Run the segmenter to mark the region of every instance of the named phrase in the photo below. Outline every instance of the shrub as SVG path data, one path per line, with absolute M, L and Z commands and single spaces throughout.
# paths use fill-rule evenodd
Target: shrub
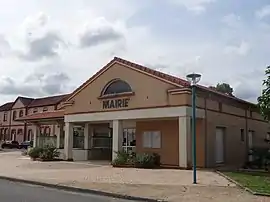
M 116 157 L 113 161 L 112 164 L 115 165 L 126 165 L 129 161 L 129 153 L 128 153 L 124 151 L 120 151 L 116 152 L 117 156 Z
M 263 169 L 267 170 L 270 164 L 270 155 L 269 148 L 265 148 L 257 147 L 256 148 L 252 148 L 249 154 L 253 156 L 253 160 L 251 162 L 247 162 L 245 166 L 243 167 L 248 168 L 256 168 Z
M 42 152 L 43 152 L 43 148 L 37 147 L 33 147 L 35 148 L 31 148 L 28 152 L 28 155 L 33 159 L 39 158 Z
M 137 154 L 136 156 L 135 163 L 135 167 L 142 168 L 152 168 L 156 167 L 155 160 L 156 162 L 157 158 L 156 160 L 153 154 L 142 153 L 144 154 Z
M 43 149 L 39 156 L 39 158 L 43 159 L 44 160 L 53 160 L 59 157 L 60 155 L 60 153 L 56 147 L 50 145 L 46 145 Z

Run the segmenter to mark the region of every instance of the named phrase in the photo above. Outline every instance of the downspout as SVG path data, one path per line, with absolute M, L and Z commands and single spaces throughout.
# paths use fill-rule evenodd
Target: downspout
M 245 113 L 245 138 L 246 152 L 245 150 L 246 154 L 245 157 L 246 155 L 246 161 L 248 161 L 248 155 L 249 151 L 248 142 L 248 119 L 247 112 L 248 114 L 247 110 L 246 108 Z
M 208 124 L 207 120 L 208 122 L 207 117 L 207 98 L 204 98 L 204 107 L 205 113 L 204 122 L 205 128 L 204 126 L 205 130 L 205 167 L 208 167 L 208 149 L 207 145 L 208 147 L 207 140 L 208 142 L 207 134 L 208 136 L 207 129 L 207 122 Z
M 11 140 L 12 140 L 11 133 L 11 122 L 12 112 L 12 108 L 10 111 L 9 122 L 9 126 L 8 135 L 10 139 Z

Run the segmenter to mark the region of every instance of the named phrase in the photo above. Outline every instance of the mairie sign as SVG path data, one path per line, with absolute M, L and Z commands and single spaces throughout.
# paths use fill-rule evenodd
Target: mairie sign
M 103 103 L 103 109 L 112 109 L 123 108 L 127 108 L 130 100 L 130 98 L 126 98 L 122 99 L 118 99 L 104 100 Z

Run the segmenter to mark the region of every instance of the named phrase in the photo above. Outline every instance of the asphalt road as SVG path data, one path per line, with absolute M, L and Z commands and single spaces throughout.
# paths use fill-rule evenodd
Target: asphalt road
M 130 200 L 124 200 L 93 195 L 77 193 L 73 192 L 68 192 L 60 190 L 55 189 L 47 188 L 40 186 L 31 185 L 3 180 L 0 180 L 0 201 L 3 202 L 130 202 Z

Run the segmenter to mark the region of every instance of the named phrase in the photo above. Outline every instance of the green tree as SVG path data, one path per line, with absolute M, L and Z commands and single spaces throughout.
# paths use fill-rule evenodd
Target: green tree
M 213 89 L 220 92 L 228 95 L 233 96 L 233 88 L 227 83 L 219 83 L 215 86 L 211 86 L 208 88 Z
M 270 119 L 270 66 L 268 66 L 265 71 L 265 73 L 266 79 L 264 79 L 262 85 L 263 83 L 264 88 L 263 88 L 261 96 L 259 96 L 257 100 L 258 100 L 258 104 L 260 109 L 261 114 L 264 118 L 264 119 L 269 121 Z

